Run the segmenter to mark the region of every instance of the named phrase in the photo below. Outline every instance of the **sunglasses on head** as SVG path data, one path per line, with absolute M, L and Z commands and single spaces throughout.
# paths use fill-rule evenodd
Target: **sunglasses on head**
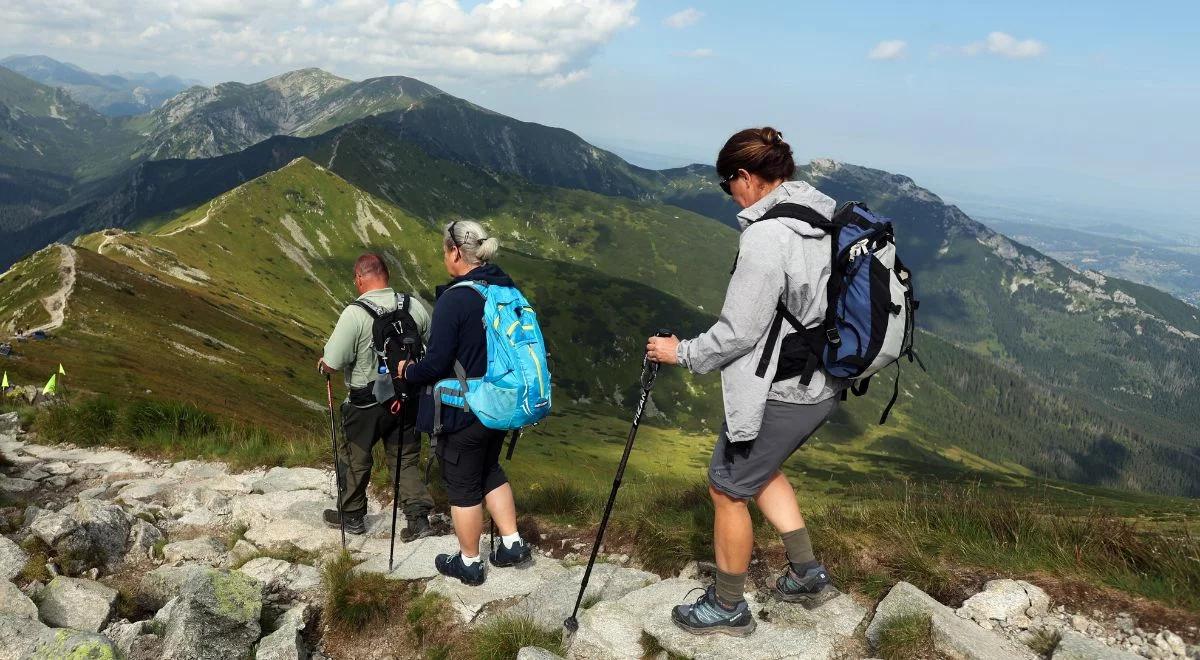
M 732 195 L 730 185 L 733 179 L 737 178 L 739 171 L 736 171 L 726 177 L 719 178 L 719 185 L 726 195 Z
M 449 236 L 455 248 L 461 249 L 462 246 L 456 237 L 454 231 L 458 221 L 453 221 L 448 230 Z

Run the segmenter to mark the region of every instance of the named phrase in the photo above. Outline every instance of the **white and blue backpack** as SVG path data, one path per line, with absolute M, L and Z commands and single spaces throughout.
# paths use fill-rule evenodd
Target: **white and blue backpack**
M 446 404 L 473 413 L 485 427 L 497 430 L 517 430 L 542 420 L 551 410 L 551 381 L 544 338 L 533 308 L 517 288 L 466 280 L 450 288 L 464 287 L 474 289 L 484 300 L 483 321 L 487 345 L 487 369 L 483 378 L 468 378 L 461 363 L 456 360 L 454 366 L 456 377 L 442 380 L 434 384 L 434 436 L 441 433 L 441 407 Z

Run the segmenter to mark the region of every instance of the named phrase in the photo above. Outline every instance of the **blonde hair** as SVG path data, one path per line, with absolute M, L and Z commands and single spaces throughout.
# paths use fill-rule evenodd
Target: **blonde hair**
M 487 263 L 494 257 L 499 248 L 499 243 L 497 239 L 490 236 L 485 228 L 480 223 L 469 220 L 461 220 L 447 224 L 443 233 L 443 243 L 445 248 L 458 247 L 468 263 L 475 264 Z

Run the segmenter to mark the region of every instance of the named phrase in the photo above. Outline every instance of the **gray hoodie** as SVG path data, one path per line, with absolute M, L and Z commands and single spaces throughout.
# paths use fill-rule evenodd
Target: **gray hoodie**
M 719 319 L 705 334 L 680 343 L 677 354 L 681 364 L 695 374 L 721 370 L 724 409 L 729 440 L 736 443 L 756 439 L 768 399 L 799 404 L 815 404 L 838 394 L 843 385 L 818 369 L 807 387 L 799 384 L 799 376 L 773 384 L 782 338 L 795 330 L 784 321 L 779 341 L 775 343 L 767 372 L 761 379 L 754 373 L 766 347 L 769 326 L 774 317 L 777 300 L 785 299 L 787 308 L 808 328 L 823 320 L 827 306 L 825 292 L 831 269 L 830 238 L 823 232 L 798 219 L 782 218 L 754 222 L 779 202 L 804 204 L 828 218 L 834 213 L 837 202 L 806 183 L 793 180 L 782 184 L 758 202 L 737 215 L 742 228 L 737 268 L 729 283 Z

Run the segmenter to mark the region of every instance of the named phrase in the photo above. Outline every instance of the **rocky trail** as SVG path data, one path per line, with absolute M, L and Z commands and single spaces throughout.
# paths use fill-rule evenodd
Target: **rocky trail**
M 272 468 L 233 473 L 222 463 L 148 460 L 122 451 L 40 445 L 19 430 L 15 413 L 0 416 L 0 496 L 25 505 L 0 510 L 9 517 L 0 540 L 0 658 L 254 658 L 271 660 L 331 657 L 337 654 L 324 646 L 320 610 L 324 604 L 321 565 L 339 554 L 339 532 L 320 523 L 321 510 L 332 505 L 332 472 L 308 468 Z M 1072 613 L 1029 582 L 996 579 L 956 610 L 943 605 L 910 584 L 898 583 L 879 604 L 846 594 L 814 611 L 748 593 L 760 626 L 749 638 L 691 636 L 672 625 L 668 611 L 706 583 L 693 564 L 680 576 L 664 578 L 629 565 L 628 556 L 610 556 L 593 573 L 577 633 L 564 643 L 569 658 L 863 658 L 877 650 L 891 620 L 908 613 L 927 617 L 934 654 L 954 658 L 1200 658 L 1200 647 L 1189 647 L 1173 632 L 1142 630 L 1130 616 Z M 396 543 L 396 568 L 387 574 L 391 509 L 372 501 L 367 535 L 346 537 L 358 571 L 385 573 L 392 580 L 419 581 L 425 591 L 445 595 L 462 626 L 478 626 L 501 614 L 525 617 L 543 631 L 558 632 L 573 603 L 584 567 L 537 552 L 533 563 L 519 568 L 491 568 L 486 584 L 474 588 L 441 578 L 433 568 L 434 555 L 457 549 L 452 535 Z M 546 650 L 527 647 L 518 658 L 558 658 Z

